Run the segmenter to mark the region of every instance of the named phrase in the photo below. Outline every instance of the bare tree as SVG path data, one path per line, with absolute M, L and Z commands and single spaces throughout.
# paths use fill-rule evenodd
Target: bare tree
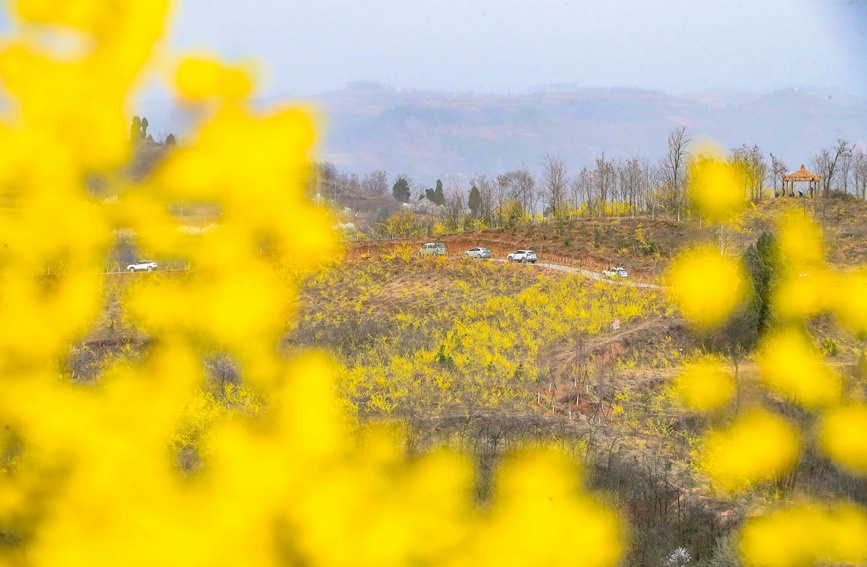
M 660 161 L 659 168 L 660 180 L 666 187 L 667 205 L 675 209 L 677 220 L 681 220 L 681 212 L 685 207 L 685 183 L 686 163 L 688 156 L 687 147 L 691 140 L 685 134 L 685 127 L 680 126 L 671 133 L 668 140 L 666 153 Z
M 825 149 L 821 150 L 818 154 L 814 154 L 813 161 L 814 172 L 822 177 L 822 182 L 823 196 L 827 198 L 831 195 L 832 185 L 838 175 L 838 167 L 840 162 L 847 154 L 851 154 L 853 146 L 850 146 L 849 142 L 843 139 L 838 139 L 837 144 L 831 150 Z
M 376 170 L 365 175 L 361 182 L 361 190 L 370 194 L 379 196 L 384 195 L 388 192 L 389 187 L 388 182 L 388 176 L 386 172 L 381 170 Z
M 447 221 L 452 224 L 455 228 L 459 227 L 466 212 L 465 209 L 466 200 L 463 188 L 458 183 L 451 183 L 445 194 L 445 216 Z
M 771 163 L 771 175 L 773 182 L 774 197 L 778 196 L 777 191 L 777 182 L 782 180 L 782 176 L 787 173 L 787 166 L 772 153 L 770 153 Z M 781 185 L 781 189 L 784 190 Z
M 480 195 L 480 201 L 479 216 L 487 222 L 490 222 L 497 207 L 501 204 L 498 200 L 498 186 L 495 181 L 483 175 L 474 175 L 470 184 L 478 188 Z
M 509 200 L 517 202 L 522 206 L 524 210 L 531 213 L 535 212 L 535 208 L 538 201 L 535 179 L 526 167 L 521 167 L 523 168 L 502 174 L 497 177 L 497 181 L 501 194 L 504 198 L 499 205 L 503 206 L 504 202 Z
M 584 215 L 588 215 L 591 213 L 590 208 L 592 197 L 592 174 L 585 166 L 581 171 L 570 183 L 570 191 L 572 203 L 572 210 L 582 209 Z
M 642 175 L 641 164 L 638 158 L 632 157 L 623 164 L 620 170 L 620 186 L 623 193 L 623 199 L 628 205 L 630 211 L 630 215 L 634 217 L 640 204 L 640 199 L 642 184 Z
M 861 148 L 855 153 L 852 165 L 853 187 L 855 194 L 859 196 L 863 199 L 867 198 L 867 150 Z
M 316 190 L 317 194 L 327 196 L 333 203 L 337 203 L 341 195 L 346 192 L 348 179 L 346 175 L 340 173 L 334 164 L 327 162 L 317 165 L 315 174 L 316 178 Z
M 614 186 L 614 181 L 615 177 L 613 164 L 605 159 L 604 151 L 600 156 L 595 159 L 596 168 L 593 173 L 594 179 L 595 207 L 599 215 L 605 215 L 606 204 L 610 201 Z
M 848 194 L 848 190 L 849 184 L 853 153 L 853 148 L 850 148 L 841 155 L 838 166 L 838 182 L 837 186 L 842 190 L 844 194 Z
M 556 218 L 561 218 L 567 213 L 567 172 L 562 160 L 559 156 L 553 158 L 549 153 L 542 164 L 543 170 L 543 181 L 542 190 L 544 195 L 544 199 L 547 204 L 552 216 Z
M 760 149 L 755 145 L 750 148 L 743 144 L 740 148 L 736 148 L 731 151 L 730 161 L 738 173 L 744 188 L 745 197 L 752 200 L 757 200 L 761 198 L 765 179 L 767 175 L 767 165 Z
M 652 220 L 655 218 L 655 214 L 657 202 L 657 190 L 652 181 L 659 177 L 657 170 L 646 157 L 640 162 L 640 177 L 641 189 L 640 198 L 643 208 L 650 211 Z

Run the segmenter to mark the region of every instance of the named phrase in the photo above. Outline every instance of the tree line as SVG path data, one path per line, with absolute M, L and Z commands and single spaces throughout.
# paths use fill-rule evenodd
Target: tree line
M 474 175 L 468 179 L 437 180 L 434 187 L 428 187 L 403 174 L 390 178 L 386 171 L 376 170 L 362 175 L 341 173 L 332 163 L 318 164 L 311 188 L 316 197 L 356 211 L 374 213 L 381 222 L 399 211 L 402 204 L 425 202 L 435 206 L 436 216 L 452 229 L 478 222 L 490 227 L 510 227 L 532 218 L 564 218 L 621 215 L 662 215 L 679 220 L 691 213 L 688 196 L 690 160 L 701 154 L 684 127 L 677 127 L 668 137 L 664 155 L 655 160 L 640 156 L 610 157 L 603 152 L 589 165 L 577 171 L 568 171 L 561 156 L 548 154 L 539 164 L 536 175 L 525 165 L 498 175 Z M 813 155 L 809 165 L 811 171 L 821 177 L 820 186 L 824 196 L 838 193 L 867 198 L 867 150 L 840 138 L 833 147 L 823 149 Z M 742 186 L 744 199 L 754 201 L 773 196 L 783 196 L 782 175 L 794 171 L 772 153 L 767 154 L 756 145 L 743 145 L 729 150 L 725 158 L 733 167 Z

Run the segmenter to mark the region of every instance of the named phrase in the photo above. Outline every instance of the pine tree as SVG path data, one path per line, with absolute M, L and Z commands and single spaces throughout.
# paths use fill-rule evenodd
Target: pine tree
M 130 129 L 130 141 L 135 142 L 133 143 L 140 141 L 141 137 L 141 127 L 142 121 L 137 115 L 132 118 Z
M 408 203 L 411 193 L 409 182 L 407 178 L 403 176 L 398 176 L 392 188 L 392 194 L 396 200 L 402 203 Z
M 481 194 L 478 188 L 474 184 L 471 188 L 468 199 L 468 206 L 474 218 L 478 218 L 480 213 L 481 207 Z

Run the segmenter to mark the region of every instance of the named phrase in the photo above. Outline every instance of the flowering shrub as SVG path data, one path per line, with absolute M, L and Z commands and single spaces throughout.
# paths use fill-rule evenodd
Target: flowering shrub
M 804 445 L 817 445 L 832 461 L 856 475 L 867 475 L 867 443 L 862 435 L 867 407 L 862 401 L 845 401 L 841 378 L 829 367 L 804 331 L 806 319 L 821 313 L 833 313 L 842 326 L 856 334 L 864 332 L 863 273 L 833 273 L 824 263 L 820 228 L 802 214 L 791 210 L 778 218 L 779 252 L 779 279 L 769 301 L 778 322 L 760 338 L 757 357 L 762 384 L 782 400 L 800 407 L 816 426 L 802 431 L 776 409 L 746 405 L 731 423 L 708 432 L 699 464 L 718 488 L 737 493 L 756 483 L 791 476 Z M 867 513 L 860 507 L 844 502 L 806 500 L 782 503 L 774 510 L 748 519 L 740 530 L 739 549 L 746 564 L 764 567 L 829 563 L 863 563 L 867 557 Z M 671 269 L 672 296 L 695 326 L 704 329 L 722 324 L 749 292 L 745 278 L 733 260 L 715 257 L 711 249 L 703 248 L 679 256 Z M 705 155 L 691 169 L 691 191 L 700 215 L 723 222 L 733 217 L 740 204 L 742 190 L 727 166 Z M 731 380 L 717 365 L 698 363 L 687 370 L 680 379 L 679 393 L 689 407 L 706 410 L 730 403 Z
M 322 356 L 306 355 L 286 361 L 275 348 L 294 305 L 285 271 L 312 265 L 336 251 L 329 218 L 303 197 L 315 131 L 303 110 L 253 111 L 247 101 L 255 85 L 247 69 L 203 57 L 182 58 L 173 83 L 178 97 L 207 116 L 188 143 L 173 150 L 148 179 L 122 187 L 117 200 L 93 200 L 84 180 L 121 169 L 131 154 L 126 100 L 167 26 L 168 0 L 19 0 L 11 4 L 22 29 L 0 53 L 0 73 L 15 109 L 0 125 L 0 188 L 4 205 L 0 227 L 0 418 L 0 562 L 27 565 L 406 565 L 554 564 L 615 565 L 623 550 L 623 534 L 615 515 L 581 492 L 575 468 L 554 452 L 517 455 L 500 473 L 495 503 L 484 513 L 471 506 L 472 469 L 464 458 L 443 450 L 408 463 L 390 435 L 372 432 L 359 445 L 333 394 L 334 367 Z M 144 255 L 184 259 L 193 271 L 183 278 L 140 278 L 127 289 L 127 317 L 153 340 L 146 356 L 139 360 L 118 358 L 89 386 L 59 378 L 71 343 L 84 335 L 100 313 L 104 277 L 100 275 L 115 230 L 132 231 Z M 225 387 L 222 395 L 241 411 L 214 412 L 199 388 L 204 380 L 203 359 L 216 351 L 234 359 L 245 388 Z M 222 214 L 216 228 L 190 232 L 168 212 L 180 201 L 218 203 Z M 213 431 L 203 442 L 204 467 L 190 477 L 180 473 L 171 447 L 187 443 L 205 427 Z M 76 43 L 71 52 L 53 53 L 50 35 L 67 29 Z M 572 545 L 546 545 L 544 541 L 571 541 Z

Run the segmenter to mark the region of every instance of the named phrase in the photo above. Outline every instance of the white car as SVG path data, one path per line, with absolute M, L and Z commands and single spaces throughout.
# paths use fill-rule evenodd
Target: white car
M 465 252 L 465 257 L 472 258 L 480 258 L 484 259 L 492 257 L 492 253 L 489 249 L 482 247 L 476 247 L 472 248 Z
M 507 256 L 507 261 L 512 262 L 533 263 L 534 265 L 537 259 L 535 252 L 531 250 L 519 250 L 513 253 L 512 253 Z
M 628 271 L 621 267 L 610 267 L 602 272 L 603 277 L 610 278 L 617 278 L 624 279 L 628 278 Z
M 127 266 L 127 269 L 129 272 L 144 271 L 150 272 L 157 269 L 158 266 L 157 263 L 149 260 L 140 260 Z

